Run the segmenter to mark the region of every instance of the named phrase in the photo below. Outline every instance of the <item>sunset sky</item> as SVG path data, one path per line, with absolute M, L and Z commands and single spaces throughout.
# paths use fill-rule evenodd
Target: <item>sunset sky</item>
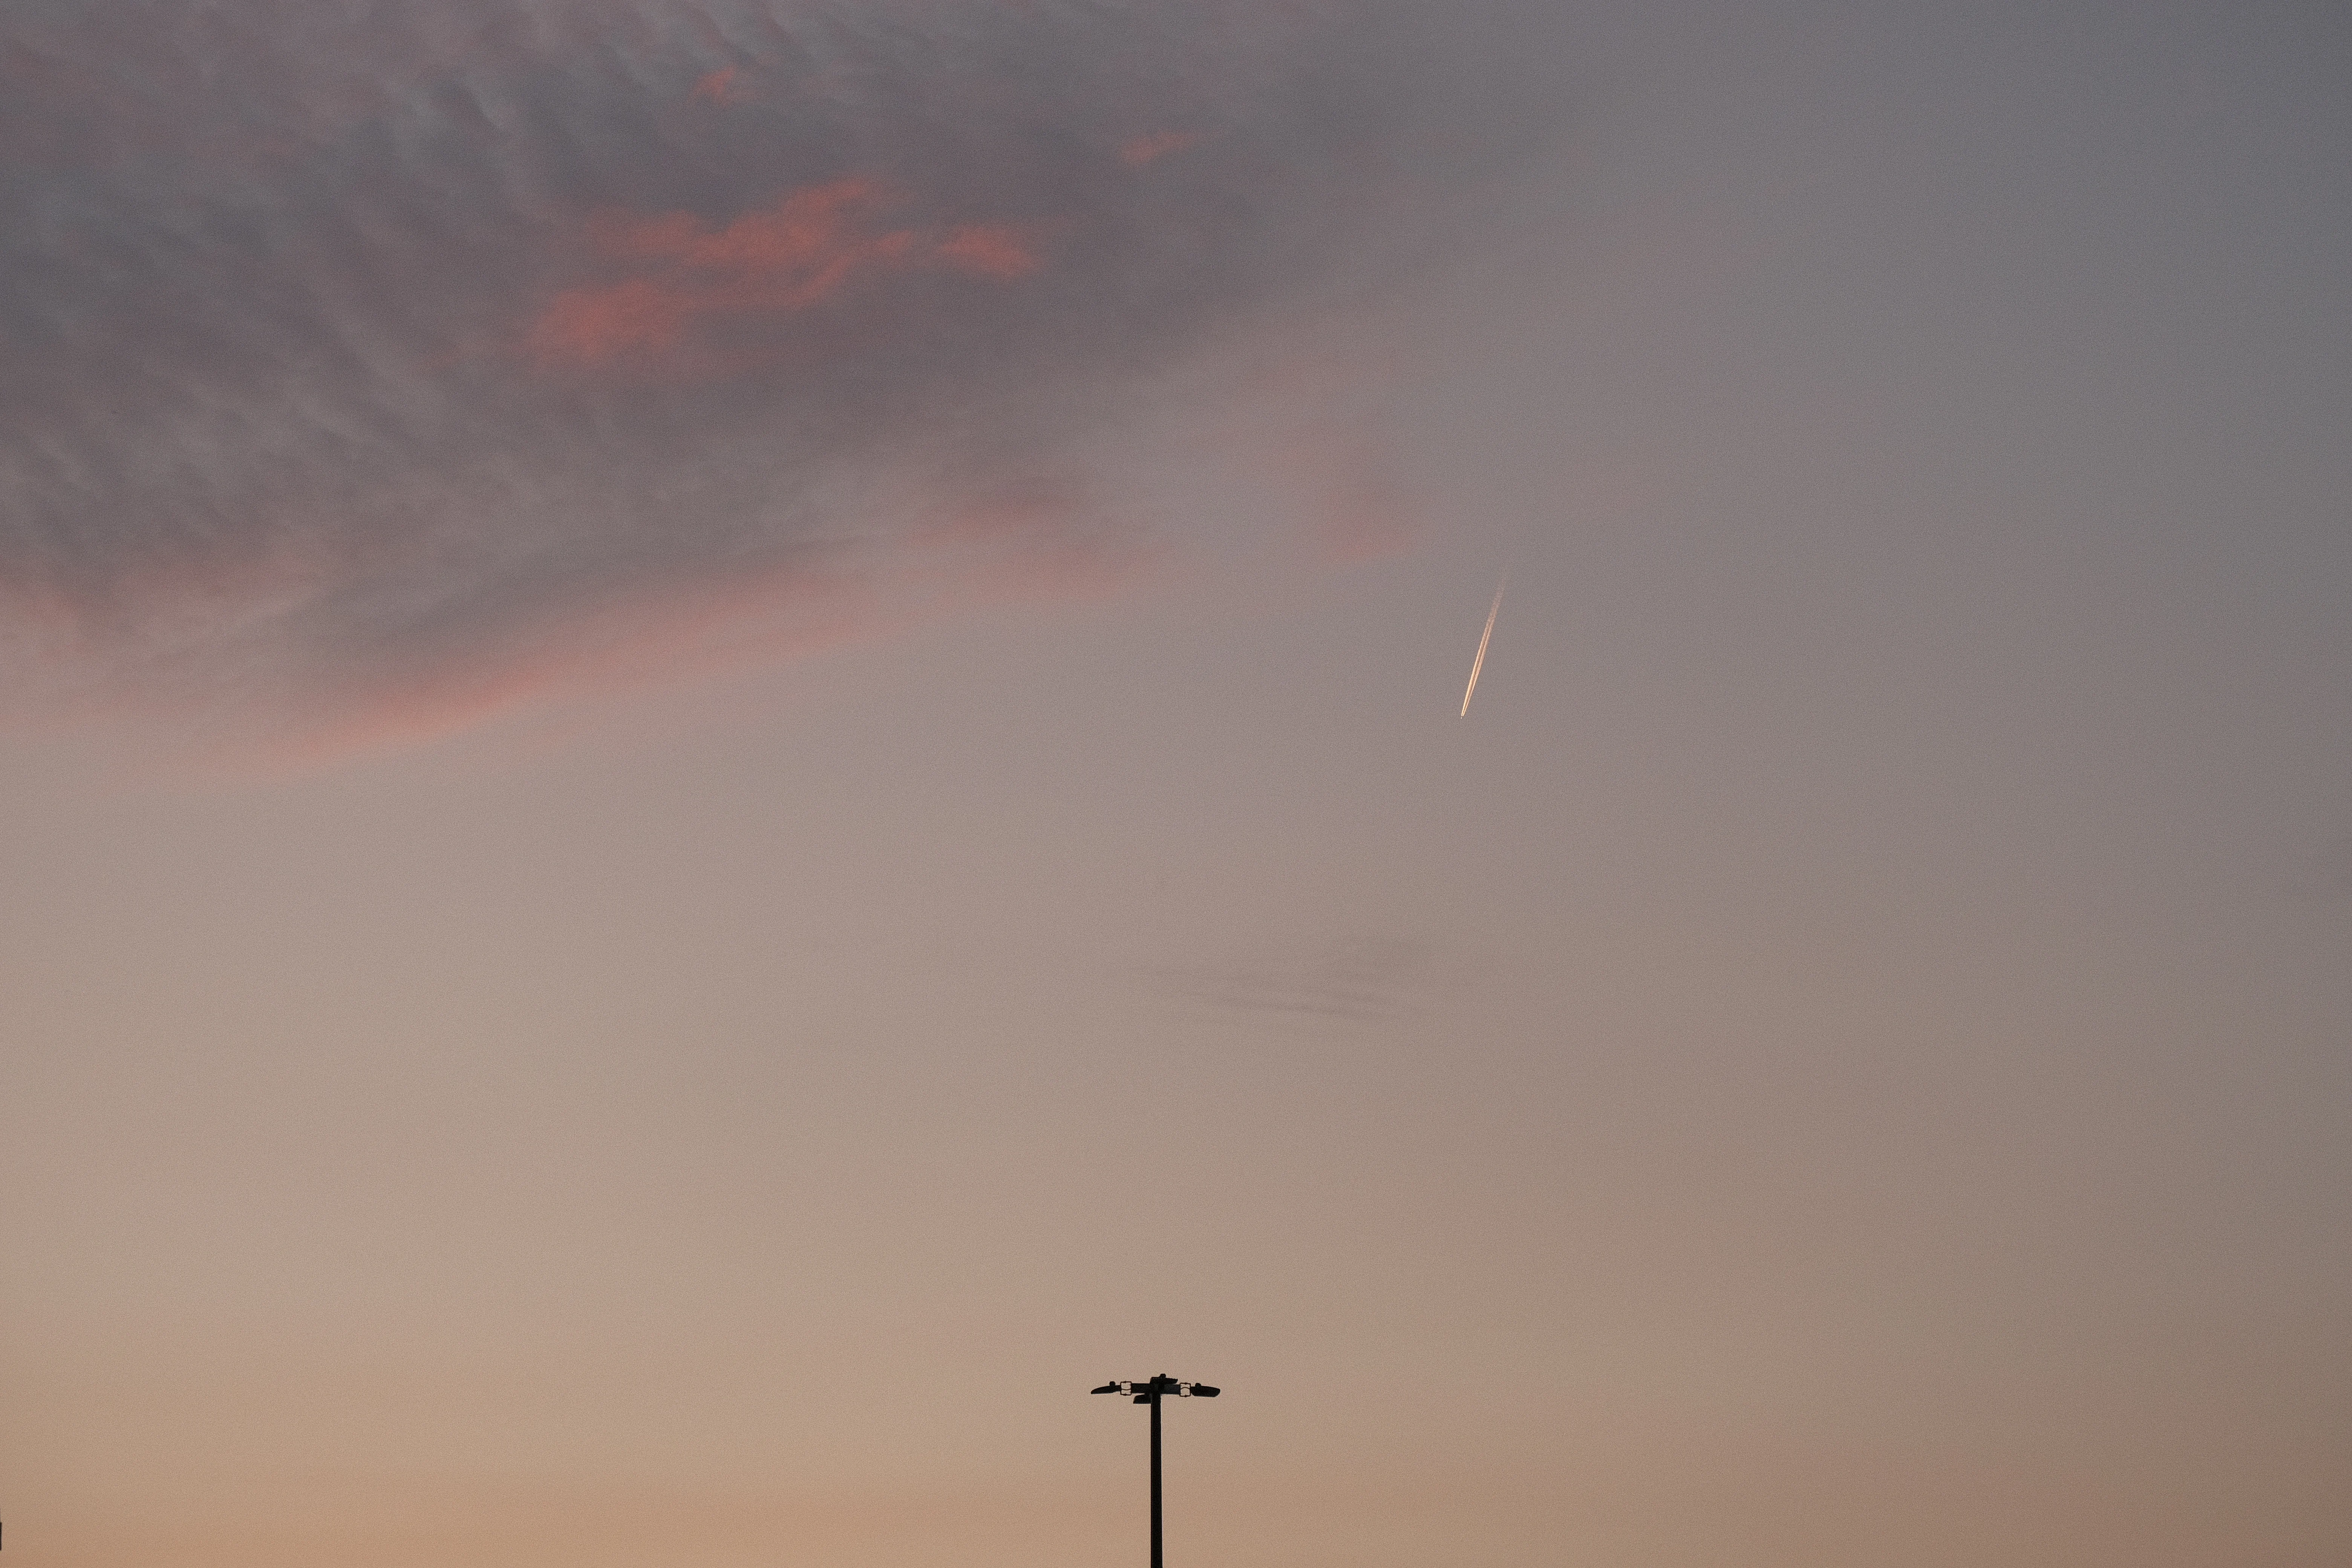
M 1224 1389 L 1167 1412 L 1172 1568 L 2340 1568 L 2352 1552 L 2352 13 L 2338 4 L 1839 4 L 1815 0 L 7 0 L 0 37 L 0 1516 L 16 1568 L 1142 1568 L 1146 1414 L 1087 1388 L 1163 1372 Z M 1458 712 L 1493 595 L 1508 574 L 1474 704 Z

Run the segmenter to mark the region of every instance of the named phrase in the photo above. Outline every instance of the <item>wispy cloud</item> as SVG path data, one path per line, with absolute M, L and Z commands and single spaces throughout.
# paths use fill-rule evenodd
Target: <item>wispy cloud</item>
M 1139 166 L 1151 163 L 1161 157 L 1183 151 L 1198 142 L 1201 135 L 1195 132 L 1163 130 L 1130 139 L 1120 147 L 1120 156 L 1128 164 Z
M 1257 321 L 1309 308 L 1455 233 L 1458 205 L 1519 129 L 1470 115 L 1428 79 L 1448 18 L 1433 7 L 1336 0 L 1156 0 L 1150 5 L 914 0 L 422 0 L 401 7 L 294 0 L 22 2 L 0 20 L 0 649 L 14 690 L 237 708 L 338 728 L 377 708 L 425 730 L 573 676 L 656 665 L 719 622 L 734 646 L 788 647 L 1007 588 L 1115 582 L 1148 544 L 1081 505 L 1027 509 L 1016 528 L 954 528 L 1069 468 L 1071 448 L 1160 369 Z
M 688 211 L 642 218 L 621 213 L 592 226 L 599 247 L 630 274 L 619 281 L 562 289 L 537 317 L 529 332 L 530 350 L 542 369 L 568 364 L 602 365 L 633 353 L 654 364 L 718 374 L 751 368 L 709 340 L 751 323 L 772 324 L 832 301 L 856 286 L 879 287 L 893 273 L 914 269 L 961 271 L 1011 283 L 1040 269 L 1033 225 L 967 223 L 937 233 L 887 226 L 882 218 L 899 201 L 869 180 L 852 177 L 792 191 L 770 209 L 746 214 L 714 230 Z
M 1376 1024 L 1415 1018 L 1447 981 L 1429 943 L 1411 939 L 1364 937 L 1321 945 L 1276 947 L 1243 961 L 1160 969 L 1152 977 L 1160 992 L 1186 1003 L 1232 1016 L 1309 1023 Z

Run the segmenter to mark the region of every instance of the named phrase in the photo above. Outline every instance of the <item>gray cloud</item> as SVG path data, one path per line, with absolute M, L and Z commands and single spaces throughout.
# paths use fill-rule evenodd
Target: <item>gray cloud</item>
M 838 618 L 903 578 L 952 586 L 975 570 L 1110 571 L 1129 542 L 1095 515 L 1062 454 L 1159 368 L 1249 324 L 1376 286 L 1493 219 L 1478 195 L 1541 125 L 1462 38 L 1467 10 L 1380 3 L 883 3 L 225 0 L 216 5 L 18 0 L 0 27 L 0 592 L 20 684 L 96 680 L 113 692 L 318 708 L 423 705 L 625 643 L 647 621 L 688 625 L 743 600 Z
M 1433 995 L 1451 982 L 1429 943 L 1412 939 L 1364 937 L 1318 946 L 1278 948 L 1244 961 L 1160 970 L 1152 978 L 1164 995 L 1229 1015 L 1316 1024 L 1378 1024 L 1419 1017 Z

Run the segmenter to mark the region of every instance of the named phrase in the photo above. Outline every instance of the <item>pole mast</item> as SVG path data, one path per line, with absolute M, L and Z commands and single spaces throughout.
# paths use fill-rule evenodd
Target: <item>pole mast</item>
M 1205 1384 L 1183 1382 L 1162 1373 L 1148 1380 L 1113 1381 L 1090 1391 L 1097 1394 L 1108 1394 L 1129 1397 L 1133 1403 L 1150 1406 L 1150 1568 L 1164 1568 L 1161 1405 L 1165 1396 L 1215 1397 L 1222 1391 Z
M 1150 1405 L 1150 1568 L 1164 1568 L 1162 1541 L 1161 1417 L 1161 1383 L 1166 1380 L 1164 1374 L 1153 1380 Z

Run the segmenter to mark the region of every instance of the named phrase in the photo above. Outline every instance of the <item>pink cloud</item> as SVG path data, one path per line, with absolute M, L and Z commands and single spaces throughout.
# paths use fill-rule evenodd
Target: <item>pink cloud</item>
M 751 95 L 748 86 L 740 80 L 740 71 L 730 66 L 715 69 L 699 78 L 692 89 L 691 96 L 698 100 L 722 106 L 747 101 Z
M 1256 370 L 1248 407 L 1281 409 L 1278 416 L 1233 426 L 1230 435 L 1254 450 L 1260 474 L 1288 497 L 1311 552 L 1328 564 L 1342 565 L 1407 552 L 1420 541 L 1427 522 L 1421 498 L 1395 455 L 1391 401 L 1398 373 L 1381 354 L 1327 348 L 1275 355 Z
M 626 353 L 655 354 L 675 348 L 693 324 L 713 318 L 790 315 L 809 309 L 865 278 L 910 268 L 951 269 L 1009 283 L 1042 268 L 1031 228 L 1010 224 L 965 224 L 939 237 L 913 228 L 884 228 L 878 217 L 898 201 L 872 181 L 852 177 L 794 191 L 771 209 L 743 215 L 717 230 L 683 211 L 654 216 L 608 215 L 591 225 L 590 239 L 609 257 L 651 266 L 651 271 L 614 283 L 571 288 L 557 294 L 534 320 L 527 337 L 527 351 L 541 367 L 599 364 Z
M 934 254 L 947 266 L 1008 281 L 1036 271 L 1043 266 L 1022 229 L 1010 224 L 968 225 L 953 230 L 937 247 Z
M 860 566 L 814 567 L 797 563 L 723 578 L 633 589 L 498 651 L 474 649 L 437 662 L 411 678 L 323 693 L 313 720 L 241 756 L 268 769 L 319 767 L 349 756 L 430 742 L 533 705 L 627 692 L 897 635 L 921 624 L 995 605 L 1090 601 L 1112 597 L 1133 585 L 1155 559 L 1129 539 L 1086 527 L 1075 508 L 1055 503 L 1034 510 L 1013 501 L 1000 517 L 986 503 L 954 510 L 941 525 L 919 531 L 927 550 L 903 552 Z
M 1200 142 L 1202 136 L 1197 132 L 1166 130 L 1129 139 L 1119 149 L 1120 159 L 1130 166 L 1139 167 L 1150 163 L 1164 156 L 1188 149 Z
M 1326 560 L 1344 564 L 1407 552 L 1418 542 L 1423 521 L 1414 498 L 1395 470 L 1373 452 L 1360 450 L 1332 458 L 1315 530 L 1317 542 Z
M 540 691 L 629 682 L 666 658 L 691 666 L 719 647 L 862 634 L 933 605 L 1087 593 L 1122 581 L 1163 520 L 1115 515 L 1026 476 L 1070 464 L 1108 425 L 1167 405 L 1160 377 L 1208 348 L 1327 315 L 1335 279 L 1397 276 L 1426 227 L 1453 208 L 1399 206 L 1397 192 L 1454 192 L 1462 136 L 1398 141 L 1389 47 L 1319 0 L 1171 0 L 1154 8 L 874 0 L 870 29 L 808 6 L 776 7 L 771 30 L 722 32 L 696 0 L 440 0 L 355 8 L 220 0 L 197 30 L 154 30 L 131 7 L 36 7 L 0 54 L 0 146 L 71 178 L 0 184 L 0 217 L 32 261 L 11 284 L 33 316 L 76 326 L 15 344 L 0 370 L 0 459 L 19 527 L 0 559 L 0 648 L 35 679 L 0 710 L 151 703 L 206 739 L 355 714 L 425 735 Z M 1334 497 L 1333 553 L 1375 548 L 1396 509 L 1367 460 L 1341 455 L 1284 466 L 1294 516 Z M 1253 412 L 1237 439 L 1255 455 L 1292 432 L 1297 407 Z M 91 221 L 47 222 L 50 190 L 70 187 Z M 1328 114 L 1290 113 L 1310 82 Z
M 404 680 L 381 680 L 363 691 L 336 690 L 320 708 L 321 721 L 298 729 L 263 750 L 263 761 L 299 770 L 357 754 L 436 740 L 529 704 L 568 697 L 625 692 L 755 660 L 804 654 L 883 634 L 894 624 L 870 580 L 794 566 L 726 580 L 630 594 L 499 652 L 448 658 Z
M 570 289 L 557 296 L 534 325 L 530 339 L 532 354 L 542 363 L 560 362 L 595 363 L 632 350 L 657 351 L 674 347 L 697 303 L 690 297 L 642 278 L 604 288 Z

